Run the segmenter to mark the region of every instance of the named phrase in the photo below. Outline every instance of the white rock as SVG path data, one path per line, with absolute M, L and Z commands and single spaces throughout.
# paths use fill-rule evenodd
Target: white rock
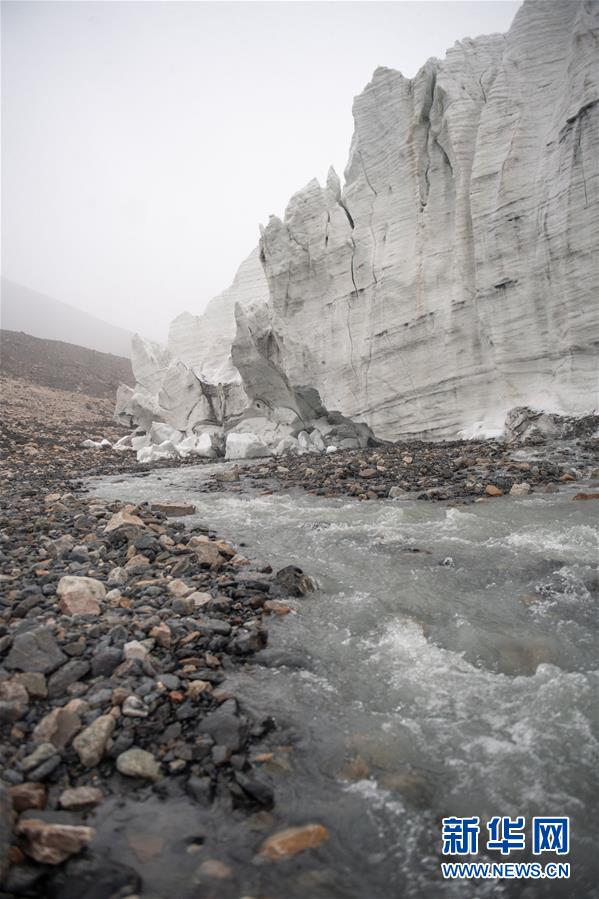
M 227 460 L 236 459 L 245 459 L 263 457 L 271 455 L 271 451 L 261 438 L 254 434 L 230 432 L 227 436 L 225 457 Z
M 137 460 L 140 462 L 152 462 L 164 459 L 172 459 L 177 457 L 177 448 L 169 439 L 155 446 L 149 446 L 141 448 L 137 453 Z
M 276 444 L 274 451 L 275 456 L 278 456 L 291 453 L 292 454 L 299 454 L 299 444 L 296 438 L 289 436 L 281 439 L 278 444 Z
M 338 451 L 337 447 L 333 445 L 330 445 L 326 447 L 326 454 L 330 454 L 334 453 Z
M 100 441 L 96 441 L 88 439 L 82 442 L 82 447 L 87 448 L 109 448 L 113 446 L 105 437 Z
M 213 445 L 213 441 L 211 435 L 203 432 L 200 436 L 190 435 L 177 444 L 176 449 L 178 454 L 181 458 L 185 458 L 191 455 L 196 455 L 203 458 L 215 458 L 217 454 L 216 450 Z
M 312 445 L 314 449 L 320 452 L 325 452 L 325 444 L 322 436 L 319 431 L 315 429 L 311 432 L 310 436 L 310 440 Z
M 138 660 L 143 661 L 148 655 L 148 650 L 141 642 L 134 640 L 124 644 L 123 650 L 125 659 L 129 661 Z
M 183 437 L 182 432 L 168 424 L 161 422 L 153 422 L 149 431 L 148 437 L 150 444 L 159 445 L 168 441 L 175 445 L 179 443 Z

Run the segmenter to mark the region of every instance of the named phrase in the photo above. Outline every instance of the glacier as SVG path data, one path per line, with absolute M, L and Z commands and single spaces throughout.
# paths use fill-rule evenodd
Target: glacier
M 260 232 L 259 245 L 241 266 L 232 286 L 197 316 L 186 313 L 173 321 L 165 349 L 135 337 L 131 354 L 137 387 L 119 389 L 117 419 L 139 428 L 140 449 L 159 446 L 150 435 L 154 421 L 172 428 L 165 440 L 172 448 L 193 435 L 208 434 L 215 452 L 252 443 L 229 435 L 254 433 L 269 451 L 313 451 L 337 445 L 362 445 L 373 436 L 393 441 L 409 435 L 437 439 L 500 434 L 509 411 L 520 406 L 574 417 L 594 412 L 598 405 L 599 289 L 599 5 L 591 0 L 525 0 L 508 33 L 458 41 L 441 60 L 430 59 L 412 80 L 391 68 L 379 68 L 353 105 L 355 127 L 343 184 L 331 168 L 324 187 L 315 179 L 292 197 L 282 219 L 273 215 Z

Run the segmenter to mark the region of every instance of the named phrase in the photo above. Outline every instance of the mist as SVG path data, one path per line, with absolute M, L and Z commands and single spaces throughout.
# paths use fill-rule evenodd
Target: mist
M 5 277 L 123 327 L 164 341 L 169 321 L 182 310 L 200 312 L 208 300 L 229 285 L 239 264 L 257 242 L 259 226 L 272 214 L 282 215 L 289 197 L 313 177 L 323 180 L 330 163 L 342 174 L 353 129 L 351 103 L 378 65 L 393 67 L 412 77 L 430 56 L 441 56 L 458 38 L 508 30 L 519 2 L 343 3 L 20 3 L 2 5 L 2 272 Z

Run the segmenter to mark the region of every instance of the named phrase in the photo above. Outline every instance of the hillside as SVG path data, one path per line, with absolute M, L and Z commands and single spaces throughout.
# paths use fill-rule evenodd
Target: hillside
M 1 286 L 1 326 L 4 330 L 21 331 L 43 339 L 58 340 L 106 353 L 113 353 L 119 356 L 129 356 L 132 333 L 108 323 L 85 312 L 51 297 L 2 277 Z
M 0 374 L 5 378 L 18 379 L 38 385 L 94 397 L 102 397 L 113 401 L 119 383 L 133 384 L 134 380 L 129 359 L 56 340 L 42 339 L 23 333 L 6 330 L 0 330 Z

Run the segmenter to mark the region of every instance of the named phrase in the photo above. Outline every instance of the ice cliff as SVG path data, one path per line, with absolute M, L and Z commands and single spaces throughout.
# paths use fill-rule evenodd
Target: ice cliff
M 262 230 L 258 249 L 241 267 L 233 287 L 212 302 L 202 317 L 183 316 L 173 322 L 167 352 L 137 342 L 132 358 L 139 387 L 119 400 L 120 411 L 145 428 L 159 418 L 188 436 L 203 422 L 225 423 L 260 417 L 288 423 L 292 437 L 332 409 L 355 421 L 366 422 L 378 436 L 392 440 L 410 433 L 438 438 L 501 431 L 508 410 L 521 405 L 574 416 L 593 411 L 598 406 L 599 286 L 599 3 L 526 0 L 508 33 L 458 41 L 442 61 L 430 59 L 412 80 L 391 69 L 379 68 L 353 105 L 355 128 L 343 187 L 332 169 L 323 188 L 315 179 L 291 199 L 282 220 L 274 216 Z

